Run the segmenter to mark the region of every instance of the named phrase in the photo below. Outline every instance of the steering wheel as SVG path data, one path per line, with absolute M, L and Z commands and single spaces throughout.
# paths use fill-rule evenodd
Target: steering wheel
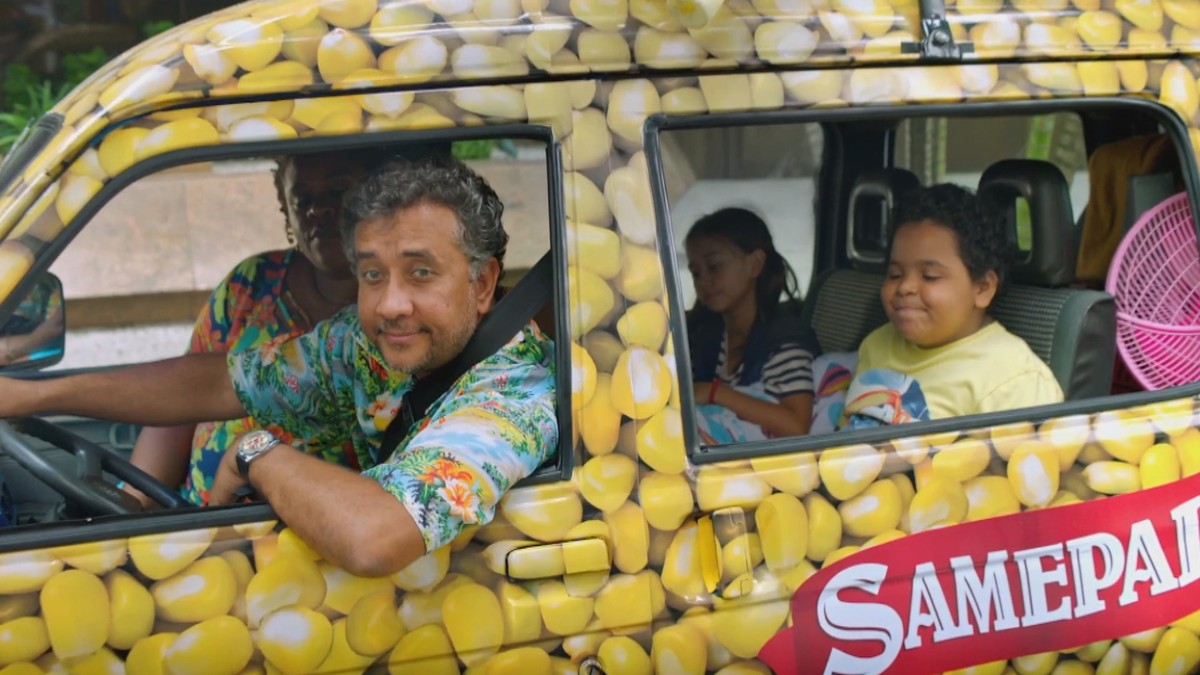
M 190 505 L 182 496 L 130 462 L 120 454 L 73 433 L 38 416 L 0 420 L 0 448 L 19 465 L 62 495 L 70 509 L 84 516 L 119 515 L 140 512 L 141 506 L 137 499 L 107 481 L 102 472 L 107 471 L 148 496 L 164 508 L 182 508 Z M 75 476 L 52 463 L 28 443 L 25 436 L 37 438 L 75 456 Z

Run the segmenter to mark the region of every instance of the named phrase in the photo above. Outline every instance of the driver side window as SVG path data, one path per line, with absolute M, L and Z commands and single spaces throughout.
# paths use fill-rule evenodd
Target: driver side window
M 66 354 L 56 369 L 76 369 L 128 364 L 178 356 L 187 349 L 197 316 L 213 289 L 237 263 L 256 253 L 289 247 L 272 175 L 275 162 L 266 158 L 190 164 L 151 175 L 130 185 L 105 205 L 50 268 L 61 279 L 70 310 Z

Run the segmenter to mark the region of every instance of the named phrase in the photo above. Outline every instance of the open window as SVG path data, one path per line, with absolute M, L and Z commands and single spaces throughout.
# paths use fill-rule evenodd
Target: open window
M 510 238 L 500 285 L 511 288 L 538 260 L 558 249 L 563 226 L 556 179 L 558 157 L 545 128 L 513 126 L 421 134 L 394 132 L 365 137 L 204 148 L 160 157 L 121 174 L 85 203 L 67 225 L 70 241 L 58 240 L 51 270 L 61 279 L 68 315 L 65 356 L 56 370 L 84 371 L 172 357 L 213 343 L 212 324 L 198 323 L 198 318 L 236 309 L 270 313 L 274 327 L 296 332 L 338 309 L 333 295 L 322 294 L 308 258 L 296 227 L 289 225 L 285 201 L 295 197 L 292 212 L 306 204 L 304 195 L 283 189 L 275 176 L 280 166 L 304 157 L 373 156 L 405 156 L 434 147 L 455 153 L 489 182 L 505 205 L 503 222 Z M 0 471 L 13 491 L 19 523 L 34 523 L 100 515 L 70 501 L 8 456 L 0 455 Z M 57 415 L 48 421 L 127 458 L 142 430 L 132 425 Z M 562 442 L 558 453 L 529 480 L 553 482 L 571 474 L 569 388 L 558 404 Z M 30 438 L 31 449 L 62 476 L 74 477 L 79 459 L 48 442 Z M 233 295 L 266 286 L 251 284 L 249 271 L 266 274 L 282 292 L 268 302 L 232 302 Z M 564 287 L 538 316 L 549 335 L 566 333 L 554 324 L 566 317 L 554 304 L 566 302 Z M 234 349 L 251 348 L 271 336 L 243 321 Z M 330 182 L 314 188 L 336 208 L 331 191 L 349 186 Z M 327 311 L 309 316 L 303 298 L 317 301 Z M 334 213 L 319 236 L 329 238 L 336 234 L 337 221 Z M 569 372 L 569 351 L 560 350 L 558 372 Z M 340 237 L 335 245 L 322 247 L 319 254 L 340 255 Z M 342 301 L 353 303 L 353 284 Z M 43 227 L 39 222 L 30 227 L 31 234 Z M 61 215 L 50 210 L 44 221 Z
M 1122 390 L 1114 385 L 1116 313 L 1113 298 L 1079 273 L 1085 266 L 1113 253 L 1089 238 L 1087 227 L 1110 217 L 1118 233 L 1130 222 L 1128 209 L 1114 206 L 1111 186 L 1126 180 L 1105 175 L 1122 165 L 1089 164 L 1090 153 L 1114 139 L 1107 134 L 1121 115 L 1137 117 L 1158 133 L 1142 143 L 1165 156 L 1158 164 L 1172 166 L 1174 189 L 1195 184 L 1186 132 L 1159 108 L 1134 102 L 1056 102 L 1042 104 L 893 107 L 864 110 L 796 111 L 787 122 L 744 115 L 696 118 L 659 118 L 656 128 L 661 229 L 675 244 L 676 329 L 687 335 L 689 363 L 679 363 L 684 389 L 693 395 L 684 404 L 685 433 L 697 462 L 799 450 L 987 424 L 999 424 L 1082 410 L 1102 410 L 1107 397 Z M 1061 403 L 928 416 L 918 427 L 847 430 L 843 406 L 857 367 L 858 348 L 865 337 L 889 321 L 880 298 L 893 224 L 892 207 L 914 188 L 948 182 L 979 194 L 981 202 L 998 211 L 1014 254 L 1008 287 L 989 308 L 989 315 L 1027 345 L 1052 374 L 1063 394 Z M 700 210 L 685 201 L 689 187 L 703 185 L 699 176 L 748 173 L 743 155 L 752 155 L 754 166 L 795 167 L 797 154 L 809 160 L 801 181 L 821 180 L 820 189 L 794 187 L 779 202 L 763 196 L 734 196 L 765 210 L 785 203 L 782 220 L 771 230 L 777 239 L 803 241 L 801 258 L 813 267 L 794 340 L 813 349 L 812 384 L 815 397 L 813 432 L 803 437 L 766 433 L 715 438 L 702 419 L 707 388 L 686 385 L 697 380 L 696 335 L 688 316 L 698 305 L 688 269 L 686 237 Z M 1130 203 L 1154 201 L 1131 191 Z M 995 368 L 982 360 L 978 368 Z

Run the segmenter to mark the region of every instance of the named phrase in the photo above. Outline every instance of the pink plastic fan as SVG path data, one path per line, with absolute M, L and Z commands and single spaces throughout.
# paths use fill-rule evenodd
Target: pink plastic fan
M 1132 227 L 1116 251 L 1106 280 L 1106 290 L 1115 297 L 1117 309 L 1117 343 L 1120 354 L 1134 376 L 1149 391 L 1200 381 L 1200 256 L 1190 202 L 1186 191 L 1166 199 L 1144 214 Z

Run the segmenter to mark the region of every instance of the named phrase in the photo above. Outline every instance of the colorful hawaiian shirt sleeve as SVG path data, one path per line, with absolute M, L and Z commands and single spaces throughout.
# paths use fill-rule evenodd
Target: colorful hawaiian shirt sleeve
M 487 523 L 494 517 L 497 504 L 505 492 L 547 460 L 557 450 L 558 434 L 555 405 L 553 345 L 530 327 L 502 351 L 477 365 L 442 400 L 431 417 L 388 461 L 364 472 L 403 502 L 423 534 L 427 552 L 451 542 L 467 526 Z
M 301 336 L 277 339 L 258 348 L 230 354 L 227 358 L 234 389 L 247 412 L 260 426 L 276 426 L 287 430 L 295 437 L 323 440 L 350 437 L 356 421 L 353 397 L 353 359 L 355 348 L 353 313 L 352 306 Z

